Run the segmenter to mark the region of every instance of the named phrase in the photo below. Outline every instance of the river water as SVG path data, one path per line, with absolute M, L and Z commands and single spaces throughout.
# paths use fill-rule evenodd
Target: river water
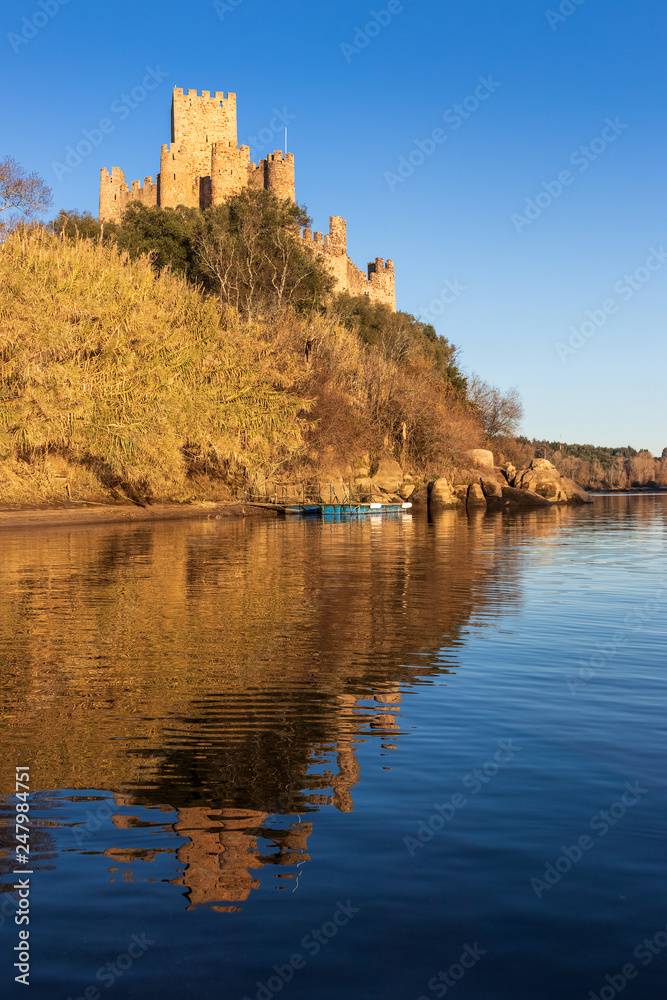
M 380 516 L 351 522 L 207 520 L 3 533 L 0 539 L 0 689 L 2 701 L 0 975 L 4 995 L 15 995 L 16 870 L 29 871 L 30 995 L 34 998 L 150 998 L 340 1000 L 415 1000 L 454 996 L 458 1000 L 611 1000 L 664 1000 L 667 975 L 665 612 L 667 605 L 667 497 L 596 497 L 594 505 L 505 515 Z M 15 862 L 15 768 L 30 767 L 30 869 Z

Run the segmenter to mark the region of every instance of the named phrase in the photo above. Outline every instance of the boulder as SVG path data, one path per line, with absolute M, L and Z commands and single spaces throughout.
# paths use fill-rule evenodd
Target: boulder
M 392 459 L 385 458 L 380 461 L 377 471 L 373 477 L 373 484 L 389 492 L 396 492 L 400 485 L 403 479 L 403 470 L 399 463 Z
M 409 500 L 415 492 L 417 487 L 414 483 L 410 483 L 404 482 L 401 487 L 400 494 L 401 498 L 405 501 Z
M 457 484 L 452 487 L 454 493 L 456 497 L 459 501 L 466 502 L 467 500 L 468 488 L 468 484 Z
M 567 496 L 568 502 L 573 503 L 593 503 L 593 498 L 581 487 L 572 480 L 561 475 L 561 487 Z
M 413 507 L 424 506 L 428 504 L 428 486 L 425 484 L 421 484 L 416 486 L 414 490 L 410 495 L 409 499 L 413 506 Z
M 538 494 L 530 490 L 517 488 L 508 486 L 502 487 L 502 494 L 503 498 L 509 500 L 515 504 L 525 507 L 549 507 L 553 505 L 550 502 Z
M 473 449 L 466 452 L 466 456 L 475 467 L 493 470 L 494 468 L 494 459 L 493 454 L 491 451 L 484 449 Z
M 514 465 L 510 463 L 501 468 L 502 474 L 507 482 L 510 486 L 514 485 L 514 480 L 517 474 L 517 471 Z
M 466 503 L 468 509 L 473 508 L 486 508 L 487 505 L 485 496 L 481 486 L 479 483 L 473 483 L 468 488 Z
M 497 499 L 492 497 L 487 499 L 487 513 L 504 513 L 513 508 L 518 510 L 518 505 L 505 498 Z
M 553 503 L 568 502 L 590 502 L 590 498 L 575 483 L 562 477 L 554 465 L 546 459 L 533 459 L 528 468 L 517 474 L 514 479 L 514 486 L 533 491 Z
M 459 499 L 453 490 L 449 480 L 442 477 L 429 484 L 429 503 L 431 506 L 444 507 L 450 507 L 458 504 Z
M 487 500 L 491 498 L 502 499 L 502 487 L 495 477 L 492 479 L 486 476 L 481 476 L 480 481 L 481 489 Z

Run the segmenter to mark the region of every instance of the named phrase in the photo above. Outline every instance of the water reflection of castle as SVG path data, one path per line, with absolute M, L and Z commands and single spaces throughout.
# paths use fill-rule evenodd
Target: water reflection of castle
M 312 814 L 326 805 L 352 812 L 354 787 L 360 779 L 356 745 L 375 734 L 388 749 L 397 743 L 399 691 L 419 679 L 422 684 L 457 669 L 457 646 L 471 620 L 492 623 L 520 599 L 518 570 L 522 539 L 550 536 L 577 511 L 553 509 L 516 518 L 468 517 L 449 511 L 432 524 L 421 518 L 360 524 L 299 525 L 282 522 L 210 521 L 111 526 L 93 531 L 46 531 L 5 537 L 0 595 L 0 667 L 4 667 L 7 741 L 15 747 L 14 759 L 29 760 L 34 788 L 111 789 L 122 804 L 176 810 L 174 832 L 188 840 L 177 851 L 184 870 L 178 878 L 191 903 L 237 903 L 247 898 L 261 870 L 297 875 L 307 856 Z M 14 787 L 10 759 L 0 760 L 0 791 Z M 109 846 L 108 857 L 131 859 L 133 847 L 124 848 L 121 837 Z
M 288 799 L 274 803 L 276 812 L 226 807 L 217 809 L 211 806 L 185 806 L 178 809 L 178 820 L 173 825 L 174 834 L 188 839 L 177 851 L 177 861 L 185 869 L 171 884 L 184 886 L 190 909 L 205 903 L 222 912 L 233 912 L 239 908 L 231 904 L 245 901 L 260 884 L 255 874 L 269 864 L 294 870 L 277 876 L 285 881 L 285 888 L 296 887 L 298 868 L 311 858 L 306 844 L 314 824 L 290 817 L 287 825 L 279 825 L 281 810 Z M 352 791 L 360 776 L 353 728 L 344 722 L 355 710 L 357 699 L 349 694 L 337 697 L 343 729 L 335 748 L 337 770 L 325 770 L 318 774 L 308 773 L 301 778 L 309 808 L 333 806 L 342 812 L 353 812 Z M 399 729 L 396 719 L 386 708 L 397 710 L 402 697 L 396 684 L 373 696 L 379 711 L 362 713 L 371 730 L 389 734 Z M 121 863 L 152 860 L 154 853 L 149 849 L 108 848 L 105 855 Z M 113 824 L 119 829 L 132 828 L 140 820 L 124 815 L 116 815 Z M 118 806 L 132 806 L 134 797 L 116 794 L 114 798 Z M 312 748 L 314 760 L 321 760 L 332 751 Z M 388 749 L 396 749 L 395 744 L 382 744 Z

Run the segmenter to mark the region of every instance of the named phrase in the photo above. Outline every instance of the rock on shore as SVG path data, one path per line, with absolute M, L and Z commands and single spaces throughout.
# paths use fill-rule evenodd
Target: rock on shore
M 493 452 L 485 449 L 476 449 L 467 452 L 465 457 L 471 468 L 461 469 L 450 478 L 441 477 L 429 483 L 426 490 L 417 489 L 414 496 L 416 502 L 427 502 L 432 508 L 446 508 L 459 506 L 496 511 L 521 507 L 546 507 L 558 503 L 591 503 L 593 498 L 573 481 L 561 475 L 552 463 L 544 459 L 534 459 L 527 468 L 519 471 L 509 464 L 502 468 L 494 466 Z
M 592 498 L 572 480 L 562 476 L 551 462 L 545 459 L 534 459 L 527 469 L 515 474 L 509 484 L 520 489 L 530 490 L 553 503 L 567 502 L 580 503 L 593 503 Z
M 409 500 L 415 508 L 427 506 L 432 509 L 463 508 L 470 510 L 495 512 L 530 507 L 546 507 L 559 503 L 592 503 L 592 498 L 573 481 L 561 475 L 552 463 L 544 459 L 534 459 L 527 468 L 517 471 L 510 463 L 502 467 L 495 466 L 493 453 L 485 448 L 467 451 L 464 458 L 466 466 L 446 476 L 440 476 L 428 482 L 416 483 L 394 458 L 386 456 L 378 464 L 372 477 L 367 455 L 364 460 L 369 464 L 354 467 L 320 466 L 318 480 L 334 499 L 343 502 L 349 495 L 351 485 L 355 496 L 392 501 Z M 283 487 L 273 481 L 265 485 L 267 495 L 272 497 L 276 491 L 282 495 Z

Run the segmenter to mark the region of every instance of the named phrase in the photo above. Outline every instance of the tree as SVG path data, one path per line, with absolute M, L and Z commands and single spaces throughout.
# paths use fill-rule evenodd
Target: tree
M 324 263 L 304 248 L 299 238 L 300 227 L 308 225 L 310 221 L 305 209 L 287 200 L 280 201 L 270 191 L 245 190 L 224 205 L 207 210 L 198 219 L 198 228 L 193 243 L 197 264 L 209 289 L 216 292 L 222 301 L 232 305 L 246 316 L 285 305 L 310 308 L 330 292 L 333 283 Z
M 469 382 L 469 401 L 478 412 L 481 420 L 487 443 L 495 437 L 514 434 L 523 416 L 523 406 L 517 389 L 513 387 L 503 392 L 498 387 L 490 385 L 474 375 Z
M 365 345 L 379 350 L 386 360 L 403 361 L 420 357 L 429 361 L 440 376 L 447 389 L 453 390 L 464 399 L 467 389 L 467 380 L 458 366 L 458 348 L 442 336 L 438 336 L 432 325 L 423 323 L 410 314 L 403 312 L 394 312 L 385 304 L 373 302 L 367 295 L 353 296 L 348 293 L 340 293 L 335 298 L 328 312 L 358 334 Z
M 189 277 L 197 277 L 197 268 L 192 266 L 194 262 L 193 239 L 199 213 L 196 209 L 163 209 L 156 206 L 148 207 L 138 202 L 131 202 L 127 207 L 116 233 L 116 240 L 119 247 L 127 251 L 133 259 L 147 253 L 151 254 L 154 267 L 159 271 L 168 266 L 175 271 L 184 273 Z
M 52 205 L 52 193 L 43 180 L 36 172 L 27 173 L 16 160 L 8 156 L 0 162 L 0 213 L 7 212 L 8 216 L 0 216 L 0 227 L 7 228 L 12 224 L 12 212 L 27 220 L 32 220 L 47 210 Z
M 629 461 L 629 474 L 632 485 L 645 485 L 649 482 L 653 481 L 655 477 L 655 461 L 651 453 L 647 450 L 642 450 Z
M 61 209 L 55 219 L 48 226 L 57 235 L 64 235 L 71 239 L 83 238 L 108 240 L 117 231 L 118 225 L 112 222 L 100 223 L 98 219 L 88 212 L 81 213 L 76 210 L 67 210 Z

